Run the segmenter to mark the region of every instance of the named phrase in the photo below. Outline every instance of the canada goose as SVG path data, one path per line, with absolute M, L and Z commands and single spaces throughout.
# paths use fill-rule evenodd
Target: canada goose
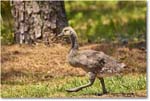
M 89 73 L 89 83 L 75 88 L 69 89 L 68 89 L 65 91 L 72 92 L 76 92 L 84 88 L 91 86 L 94 82 L 96 77 L 99 78 L 100 81 L 102 86 L 103 94 L 107 93 L 107 89 L 106 91 L 104 80 L 103 77 L 110 76 L 115 74 L 119 74 L 123 69 L 126 65 L 117 61 L 113 58 L 107 55 L 102 52 L 93 50 L 85 50 L 79 51 L 78 46 L 79 48 L 78 43 L 77 35 L 76 33 L 72 27 L 65 27 L 62 31 L 58 36 L 69 36 L 71 41 L 71 48 L 68 55 L 68 60 L 69 64 L 73 66 L 74 67 L 80 67 L 84 70 Z

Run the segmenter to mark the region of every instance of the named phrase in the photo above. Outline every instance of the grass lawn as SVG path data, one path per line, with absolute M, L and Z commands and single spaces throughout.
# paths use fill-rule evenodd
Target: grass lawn
M 64 90 L 66 89 L 78 86 L 84 84 L 88 82 L 88 78 L 86 77 L 68 76 L 70 77 L 55 78 L 44 81 L 33 82 L 29 81 L 27 82 L 22 79 L 12 82 L 3 82 L 2 80 L 2 90 L 1 94 L 2 98 L 68 98 L 73 97 L 77 98 L 94 97 L 104 97 L 102 96 L 97 96 L 94 94 L 98 93 L 101 93 L 102 91 L 100 83 L 98 79 L 96 79 L 96 81 L 93 85 L 93 86 L 86 88 L 78 92 L 69 93 Z M 121 94 L 122 97 L 130 97 L 135 96 L 142 97 L 146 97 L 146 75 L 144 74 L 133 75 L 129 74 L 131 75 L 119 76 L 107 77 L 105 78 L 105 82 L 107 89 L 109 92 L 110 93 L 106 96 L 105 94 L 106 99 L 107 97 L 111 98 L 110 95 L 115 94 Z M 144 95 L 137 95 L 141 90 Z

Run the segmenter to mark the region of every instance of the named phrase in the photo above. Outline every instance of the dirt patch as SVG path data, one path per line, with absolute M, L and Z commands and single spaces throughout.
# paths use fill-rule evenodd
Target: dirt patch
M 43 45 L 33 46 L 32 47 L 28 46 L 25 45 L 20 47 L 21 46 L 16 45 L 8 46 L 2 46 L 1 56 L 2 55 L 1 61 L 2 70 L 1 68 L 2 74 L 2 80 L 10 79 L 14 76 L 24 75 L 25 74 L 30 73 L 34 75 L 38 75 L 43 74 L 46 78 L 49 77 L 54 77 L 70 75 L 82 75 L 85 73 L 82 69 L 78 68 L 73 68 L 68 64 L 66 60 L 66 56 L 68 52 L 69 47 L 67 46 L 63 46 L 59 44 L 56 44 L 56 45 L 52 47 L 48 47 Z
M 74 68 L 67 63 L 66 57 L 68 53 L 70 46 L 68 45 L 55 44 L 54 46 L 50 47 L 45 46 L 45 45 L 40 44 L 36 46 L 29 46 L 25 45 L 21 46 L 17 45 L 6 46 L 2 46 L 1 51 L 1 63 L 2 69 L 1 67 L 2 75 L 2 80 L 9 80 L 15 77 L 19 77 L 22 75 L 26 76 L 30 74 L 33 75 L 39 79 L 42 78 L 40 79 L 46 78 L 44 79 L 50 78 L 66 76 L 81 76 L 85 75 L 85 73 L 82 69 L 78 68 Z M 98 51 L 102 51 L 107 54 L 110 55 L 124 63 L 128 65 L 130 70 L 133 72 L 137 72 L 142 73 L 146 72 L 146 52 L 143 50 L 133 47 L 135 48 L 127 47 L 123 47 L 118 45 L 112 44 L 108 44 L 105 43 L 101 44 L 90 44 L 80 47 L 81 50 L 88 49 L 93 49 Z

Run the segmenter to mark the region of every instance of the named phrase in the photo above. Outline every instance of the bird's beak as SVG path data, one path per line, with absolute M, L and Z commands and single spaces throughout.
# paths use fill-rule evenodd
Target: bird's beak
M 59 35 L 58 33 L 58 37 L 60 37 L 64 35 L 64 33 L 62 31 Z

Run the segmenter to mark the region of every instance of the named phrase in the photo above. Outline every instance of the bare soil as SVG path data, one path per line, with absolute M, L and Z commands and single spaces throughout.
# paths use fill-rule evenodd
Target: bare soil
M 49 74 L 50 77 L 66 76 L 70 75 L 71 77 L 72 75 L 81 76 L 85 74 L 85 73 L 82 69 L 78 68 L 74 68 L 70 66 L 67 62 L 66 57 L 68 53 L 70 47 L 67 45 L 55 44 L 54 46 L 50 47 L 45 46 L 45 45 L 40 44 L 36 46 L 29 46 L 25 45 L 21 46 L 18 45 L 4 46 L 1 47 L 1 57 L 2 75 L 2 79 L 9 79 L 14 75 L 18 75 L 28 73 L 28 72 L 38 74 Z M 133 72 L 143 73 L 146 72 L 146 52 L 142 50 L 137 48 L 121 47 L 117 45 L 113 44 L 108 44 L 105 43 L 101 44 L 91 44 L 85 45 L 80 48 L 81 50 L 88 49 L 93 49 L 98 51 L 102 51 L 111 56 L 122 62 L 123 62 L 128 65 L 129 69 Z

